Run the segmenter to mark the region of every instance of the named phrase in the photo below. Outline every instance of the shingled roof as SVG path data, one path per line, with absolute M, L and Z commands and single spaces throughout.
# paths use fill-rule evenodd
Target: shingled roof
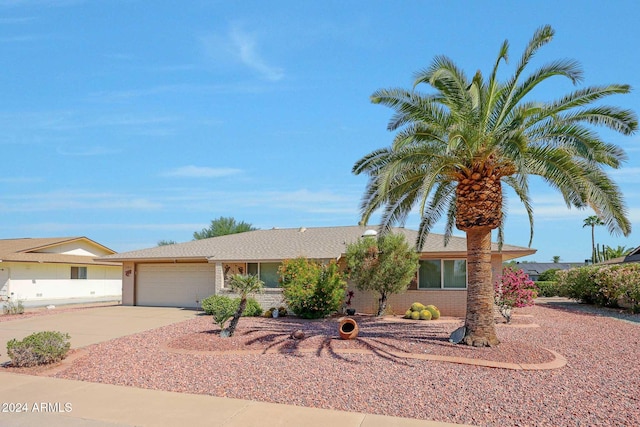
M 356 241 L 370 227 L 356 226 L 296 228 L 258 230 L 163 246 L 111 255 L 99 258 L 106 261 L 186 261 L 191 260 L 261 262 L 278 261 L 302 256 L 313 259 L 338 259 L 345 253 L 348 244 Z M 446 248 L 443 243 L 443 236 L 438 234 L 429 234 L 422 252 L 447 256 L 466 256 L 466 239 L 459 237 L 452 237 Z M 533 254 L 535 250 L 528 248 L 509 245 L 503 245 L 502 252 L 505 260 Z M 394 228 L 394 232 L 404 234 L 412 245 L 416 240 L 418 231 L 402 228 Z M 492 243 L 493 252 L 498 252 L 497 243 Z
M 114 254 L 114 251 L 92 240 L 82 236 L 77 237 L 35 238 L 0 239 L 0 261 L 7 262 L 28 262 L 49 263 L 86 264 L 113 265 L 113 263 L 97 260 L 92 256 L 75 255 L 56 253 L 47 251 L 56 246 L 79 241 L 84 241 L 103 249 L 106 252 Z

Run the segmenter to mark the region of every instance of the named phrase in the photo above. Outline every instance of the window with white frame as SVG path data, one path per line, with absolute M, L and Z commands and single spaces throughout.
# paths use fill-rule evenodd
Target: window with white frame
M 280 276 L 278 272 L 278 268 L 280 267 L 281 263 L 247 263 L 247 273 L 253 275 L 257 275 L 265 284 L 265 288 L 279 288 L 279 280 Z
M 87 279 L 87 267 L 73 267 L 72 265 L 71 270 L 71 279 Z
M 431 259 L 427 260 L 419 260 L 420 265 L 418 276 L 418 289 L 466 289 L 467 279 L 467 275 L 466 260 L 462 259 Z

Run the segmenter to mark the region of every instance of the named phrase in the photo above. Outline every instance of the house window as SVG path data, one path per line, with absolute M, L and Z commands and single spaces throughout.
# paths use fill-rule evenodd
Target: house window
M 466 272 L 466 260 L 451 260 L 433 259 L 431 260 L 420 260 L 420 264 L 418 276 L 418 289 L 465 289 L 467 281 Z
M 247 273 L 253 275 L 257 275 L 265 283 L 265 287 L 270 288 L 275 288 L 279 287 L 279 280 L 280 276 L 278 272 L 278 268 L 280 267 L 281 263 L 247 263 Z
M 87 267 L 71 267 L 71 279 L 87 279 Z

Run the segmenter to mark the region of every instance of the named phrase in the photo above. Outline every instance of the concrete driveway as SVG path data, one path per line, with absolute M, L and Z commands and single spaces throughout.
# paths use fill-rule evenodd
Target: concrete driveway
M 21 339 L 35 332 L 44 331 L 57 331 L 69 333 L 72 348 L 78 348 L 93 344 L 163 326 L 193 318 L 203 312 L 178 308 L 160 307 L 106 306 L 44 315 L 5 322 L 0 322 L 0 364 L 10 360 L 6 353 L 6 342 L 13 338 Z

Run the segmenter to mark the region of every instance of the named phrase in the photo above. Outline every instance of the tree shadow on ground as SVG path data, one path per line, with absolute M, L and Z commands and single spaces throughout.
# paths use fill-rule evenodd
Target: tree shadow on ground
M 289 317 L 274 319 L 260 319 L 244 329 L 241 324 L 233 337 L 242 337 L 245 350 L 262 350 L 263 353 L 275 352 L 301 358 L 305 353 L 313 353 L 320 356 L 324 353 L 335 359 L 353 361 L 347 354 L 364 351 L 385 359 L 408 364 L 399 354 L 428 353 L 430 346 L 439 345 L 450 347 L 448 340 L 451 331 L 457 327 L 457 323 L 437 324 L 439 323 L 387 321 L 383 319 L 368 317 L 356 320 L 359 330 L 358 337 L 352 340 L 343 340 L 339 338 L 339 324 L 336 318 L 313 320 Z M 301 340 L 292 338 L 292 333 L 300 329 L 306 336 Z M 218 334 L 220 330 L 215 329 L 200 332 L 210 334 Z

